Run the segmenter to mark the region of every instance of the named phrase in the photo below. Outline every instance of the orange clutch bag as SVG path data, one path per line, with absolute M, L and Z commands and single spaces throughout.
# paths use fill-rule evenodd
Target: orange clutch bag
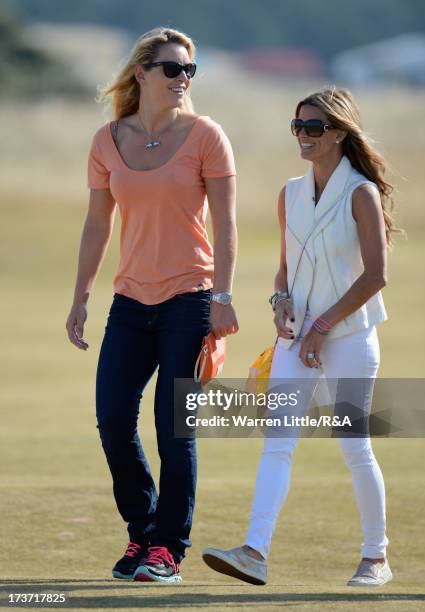
M 200 382 L 204 385 L 220 374 L 223 368 L 226 354 L 226 341 L 225 337 L 217 339 L 211 331 L 207 336 L 204 337 L 199 355 L 195 364 L 194 373 L 194 378 L 195 382 Z

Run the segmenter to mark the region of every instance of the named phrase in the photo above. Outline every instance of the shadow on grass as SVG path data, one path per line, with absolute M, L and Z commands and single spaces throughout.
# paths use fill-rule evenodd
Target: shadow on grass
M 51 592 L 67 592 L 67 600 L 63 603 L 43 603 L 44 607 L 54 608 L 105 609 L 117 609 L 132 608 L 136 606 L 156 608 L 188 608 L 194 606 L 222 605 L 277 604 L 281 605 L 332 602 L 381 602 L 402 601 L 406 602 L 425 601 L 425 593 L 361 593 L 350 591 L 346 593 L 285 593 L 283 589 L 280 593 L 257 592 L 258 587 L 223 584 L 162 585 L 127 582 L 123 583 L 112 580 L 34 580 L 3 580 L 0 589 L 0 605 L 7 603 L 9 594 L 28 592 L 36 593 Z M 72 591 L 130 589 L 138 589 L 137 593 L 118 595 L 72 596 Z M 200 588 L 212 591 L 219 589 L 248 588 L 248 593 L 232 593 L 196 592 Z M 32 604 L 18 602 L 12 604 L 14 608 L 27 608 Z M 164 595 L 148 593 L 153 588 L 164 588 Z M 179 593 L 170 592 L 171 589 L 187 590 Z M 194 592 L 186 592 L 191 588 Z M 300 590 L 306 587 L 300 586 Z

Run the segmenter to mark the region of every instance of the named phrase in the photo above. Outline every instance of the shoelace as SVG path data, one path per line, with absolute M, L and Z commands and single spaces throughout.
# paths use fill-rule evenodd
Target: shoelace
M 148 557 L 145 563 L 154 564 L 158 564 L 165 563 L 173 567 L 178 572 L 178 566 L 175 562 L 173 557 L 167 548 L 168 547 L 152 546 L 148 548 Z
M 127 546 L 126 553 L 125 551 L 125 556 L 134 557 L 135 557 L 138 552 L 140 551 L 141 547 L 139 544 L 130 541 Z

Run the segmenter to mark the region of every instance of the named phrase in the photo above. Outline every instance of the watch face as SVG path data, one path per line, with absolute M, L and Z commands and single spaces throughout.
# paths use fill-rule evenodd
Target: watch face
M 217 294 L 212 294 L 212 300 L 217 302 L 223 305 L 227 305 L 231 303 L 232 296 L 229 294 L 224 293 L 221 293 Z

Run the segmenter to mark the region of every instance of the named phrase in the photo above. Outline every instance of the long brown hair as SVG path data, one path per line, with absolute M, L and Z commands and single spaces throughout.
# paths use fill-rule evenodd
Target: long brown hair
M 110 103 L 114 120 L 136 113 L 139 107 L 140 90 L 139 85 L 134 73 L 134 69 L 137 64 L 144 65 L 154 61 L 160 46 L 167 43 L 176 43 L 185 47 L 192 61 L 196 51 L 195 45 L 191 38 L 179 31 L 170 28 L 158 27 L 144 34 L 138 38 L 123 66 L 110 82 L 100 90 L 96 101 Z M 186 92 L 183 104 L 185 110 L 193 113 L 193 105 L 188 92 Z
M 401 229 L 395 226 L 390 212 L 394 209 L 394 201 L 392 197 L 393 185 L 384 179 L 387 165 L 382 155 L 374 149 L 363 130 L 361 123 L 359 110 L 351 92 L 345 89 L 339 89 L 335 87 L 311 94 L 297 104 L 295 114 L 298 118 L 301 106 L 310 105 L 319 108 L 326 116 L 332 126 L 348 132 L 342 143 L 343 154 L 347 157 L 354 168 L 368 179 L 376 184 L 380 194 L 382 207 L 386 230 L 387 246 L 392 247 L 392 233 L 404 233 Z

